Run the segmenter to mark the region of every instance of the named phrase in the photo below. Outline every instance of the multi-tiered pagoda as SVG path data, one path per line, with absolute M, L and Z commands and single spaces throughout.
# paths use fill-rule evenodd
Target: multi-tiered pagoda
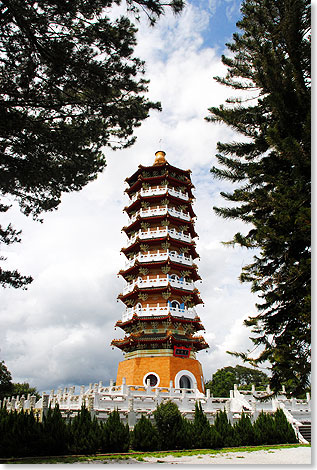
M 190 170 L 182 170 L 171 165 L 165 160 L 165 152 L 160 151 L 156 153 L 155 163 L 148 167 L 140 165 L 135 173 L 125 180 L 129 186 L 126 191 L 131 201 L 125 209 L 129 217 L 129 225 L 123 228 L 128 237 L 127 246 L 121 250 L 127 258 L 126 266 L 119 273 L 128 282 L 118 298 L 125 304 L 126 309 L 121 320 L 115 324 L 126 332 L 123 339 L 113 340 L 112 344 L 124 351 L 124 360 L 119 364 L 116 384 L 120 385 L 124 376 L 128 385 L 148 385 L 162 387 L 172 386 L 176 388 L 197 388 L 203 392 L 204 386 L 201 364 L 196 358 L 196 352 L 209 347 L 203 337 L 195 333 L 204 329 L 195 310 L 196 305 L 202 303 L 194 282 L 200 278 L 194 261 L 198 256 L 193 239 L 197 236 L 194 227 L 193 197 Z

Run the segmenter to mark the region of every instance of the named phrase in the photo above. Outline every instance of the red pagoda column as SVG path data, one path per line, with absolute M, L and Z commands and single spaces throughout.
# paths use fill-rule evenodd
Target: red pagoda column
M 113 340 L 111 344 L 124 351 L 124 360 L 119 363 L 116 384 L 121 385 L 124 376 L 128 385 L 147 385 L 162 387 L 170 387 L 171 380 L 175 388 L 197 388 L 203 393 L 204 387 L 202 368 L 196 357 L 197 352 L 208 347 L 203 337 L 195 334 L 204 329 L 194 307 L 202 302 L 194 282 L 200 278 L 194 261 L 198 256 L 193 239 L 197 236 L 194 227 L 193 197 L 190 170 L 182 170 L 172 166 L 165 160 L 165 152 L 157 151 L 154 165 L 147 167 L 140 165 L 135 173 L 125 180 L 129 186 L 126 191 L 131 201 L 125 209 L 129 217 L 129 225 L 123 228 L 128 237 L 127 246 L 121 250 L 127 258 L 126 266 L 119 273 L 128 283 L 118 298 L 124 303 L 126 308 L 121 320 L 115 324 L 126 332 L 123 339 Z

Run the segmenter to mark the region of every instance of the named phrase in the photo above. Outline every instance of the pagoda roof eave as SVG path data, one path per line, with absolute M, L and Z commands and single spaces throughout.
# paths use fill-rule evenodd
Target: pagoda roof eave
M 125 326 L 131 325 L 135 323 L 142 322 L 149 322 L 159 320 L 159 321 L 170 320 L 174 323 L 186 323 L 184 324 L 192 323 L 199 327 L 197 330 L 204 330 L 200 317 L 196 316 L 195 318 L 190 318 L 175 316 L 171 314 L 164 315 L 148 316 L 143 316 L 141 317 L 136 314 L 130 319 L 125 321 L 119 320 L 117 321 L 116 326 L 121 328 Z
M 143 221 L 158 221 L 166 219 L 177 223 L 180 222 L 183 224 L 189 224 L 189 230 L 191 234 L 192 238 L 194 238 L 198 237 L 198 236 L 193 226 L 194 222 L 192 219 L 188 221 L 189 220 L 186 220 L 180 219 L 168 213 L 169 214 L 165 214 L 143 217 L 137 217 L 135 221 L 134 221 L 129 225 L 123 227 L 122 230 L 126 233 L 137 226 L 137 225 Z
M 152 263 L 142 263 L 136 262 L 134 265 L 125 270 L 123 269 L 118 272 L 118 275 L 125 277 L 125 275 L 131 274 L 134 270 L 139 269 L 140 266 L 148 266 Z M 183 267 L 192 271 L 191 276 L 193 276 L 192 280 L 195 282 L 196 281 L 201 280 L 201 276 L 198 274 L 196 264 L 195 266 L 191 265 L 193 266 L 189 266 Z M 176 263 L 170 260 L 169 259 L 168 264 L 171 268 L 179 269 L 178 268 L 180 267 L 179 263 Z M 162 260 L 155 263 L 155 266 L 164 265 L 166 264 L 166 260 Z
M 167 168 L 183 174 L 189 175 L 193 172 L 189 169 L 185 170 L 178 168 L 170 164 L 166 161 L 165 163 L 147 166 L 145 166 L 141 164 L 138 165 L 138 169 L 129 177 L 128 177 L 124 180 L 128 183 L 139 175 L 141 171 L 148 170 L 157 169 L 166 167 Z
M 192 260 L 193 259 L 199 258 L 199 255 L 196 250 L 194 244 L 193 246 L 192 242 L 188 242 L 183 240 L 174 239 L 173 237 L 167 238 L 169 237 L 166 236 L 158 238 L 154 238 L 143 240 L 137 239 L 133 244 L 125 248 L 122 248 L 120 251 L 126 255 L 130 252 L 132 252 L 135 250 L 140 251 L 140 245 L 143 243 L 149 244 L 149 246 L 153 245 L 156 242 L 163 242 L 168 239 L 175 244 L 175 246 L 187 247 L 189 248 L 189 252 L 187 253 L 192 256 Z
M 127 299 L 135 296 L 140 293 L 144 294 L 156 292 L 157 293 L 163 292 L 168 289 L 171 294 L 176 294 L 190 295 L 194 297 L 193 301 L 194 305 L 202 304 L 204 303 L 199 296 L 199 292 L 197 288 L 193 291 L 177 288 L 168 284 L 167 286 L 163 286 L 155 287 L 141 288 L 136 285 L 134 289 L 126 294 L 120 293 L 117 298 L 123 302 Z
M 173 180 L 177 184 L 185 185 L 186 186 L 188 191 L 189 191 L 190 197 L 193 197 L 192 193 L 192 189 L 195 189 L 195 187 L 191 181 L 192 180 L 185 181 L 181 181 L 178 179 L 168 174 L 161 174 L 163 175 L 159 175 L 150 177 L 142 177 L 140 174 L 137 178 L 136 181 L 132 183 L 130 187 L 125 189 L 124 191 L 128 194 L 137 190 L 141 186 L 143 182 L 152 182 L 159 181 L 163 179 L 167 179 L 173 182 Z
M 124 349 L 142 344 L 154 344 L 152 343 L 160 344 L 169 343 L 173 346 L 182 344 L 191 347 L 197 351 L 208 348 L 210 346 L 206 342 L 203 337 L 188 337 L 179 335 L 169 334 L 171 335 L 152 334 L 150 335 L 131 335 L 120 340 L 114 340 L 110 343 L 120 349 Z

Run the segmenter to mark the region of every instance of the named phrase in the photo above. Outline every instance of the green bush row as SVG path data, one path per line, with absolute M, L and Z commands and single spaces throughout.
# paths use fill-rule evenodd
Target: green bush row
M 294 430 L 288 422 L 282 410 L 277 410 L 273 416 L 261 413 L 253 424 L 248 416 L 242 414 L 241 418 L 232 426 L 223 410 L 217 413 L 214 424 L 210 425 L 206 416 L 202 409 L 200 404 L 196 404 L 194 420 L 190 421 L 182 416 L 176 404 L 169 401 L 158 406 L 154 412 L 154 423 L 148 418 L 142 416 L 132 431 L 120 420 L 119 411 L 113 411 L 105 423 L 91 417 L 90 412 L 83 406 L 77 416 L 68 422 L 63 418 L 57 405 L 54 409 L 49 408 L 48 412 L 41 423 L 34 417 L 33 413 L 11 412 L 0 408 L 0 457 L 7 457 L 77 454 L 90 454 L 98 452 L 125 452 L 132 448 L 133 450 L 144 451 L 202 448 L 207 449 L 253 445 L 291 443 L 297 442 Z

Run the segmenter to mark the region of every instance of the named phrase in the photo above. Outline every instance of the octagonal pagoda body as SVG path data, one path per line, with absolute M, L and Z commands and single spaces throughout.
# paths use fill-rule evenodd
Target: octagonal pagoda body
M 125 338 L 113 340 L 111 344 L 124 351 L 124 360 L 119 363 L 116 384 L 121 385 L 124 377 L 128 385 L 149 385 L 159 387 L 196 388 L 204 392 L 204 384 L 201 364 L 196 358 L 197 352 L 208 347 L 203 337 L 196 333 L 204 329 L 194 307 L 202 301 L 194 282 L 200 279 L 195 262 L 197 255 L 194 239 L 197 235 L 194 228 L 193 196 L 190 170 L 182 170 L 172 166 L 165 160 L 165 152 L 158 151 L 153 166 L 147 167 L 140 165 L 135 173 L 125 180 L 129 186 L 126 190 L 131 202 L 124 208 L 129 217 L 129 224 L 123 228 L 128 238 L 127 246 L 121 250 L 127 258 L 125 266 L 119 273 L 127 282 L 123 292 L 117 297 L 124 303 L 126 308 L 121 320 L 115 324 L 125 332 Z

